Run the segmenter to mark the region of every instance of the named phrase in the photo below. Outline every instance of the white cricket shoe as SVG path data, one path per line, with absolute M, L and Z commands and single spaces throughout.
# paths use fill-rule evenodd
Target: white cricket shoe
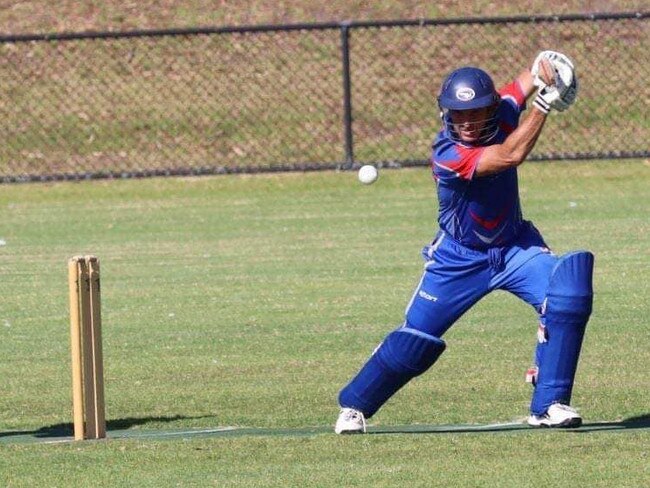
M 366 433 L 366 423 L 364 415 L 362 412 L 352 408 L 342 408 L 341 410 L 335 426 L 335 434 L 349 434 Z
M 582 419 L 575 409 L 567 405 L 556 403 L 550 406 L 546 414 L 540 416 L 534 415 L 530 415 L 527 422 L 530 426 L 537 427 L 555 427 L 566 428 L 579 427 L 582 423 Z

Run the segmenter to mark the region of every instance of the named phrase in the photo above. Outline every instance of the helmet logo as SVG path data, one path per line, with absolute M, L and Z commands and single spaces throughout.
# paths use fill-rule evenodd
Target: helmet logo
M 461 87 L 463 88 L 459 88 L 456 92 L 456 98 L 461 101 L 469 101 L 475 98 L 475 94 L 474 90 L 468 87 Z

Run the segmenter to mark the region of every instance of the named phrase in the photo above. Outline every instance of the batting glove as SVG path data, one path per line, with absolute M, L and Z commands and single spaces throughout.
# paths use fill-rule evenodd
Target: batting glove
M 538 95 L 542 97 L 539 103 L 539 108 L 543 111 L 552 108 L 558 111 L 563 111 L 573 104 L 577 98 L 578 82 L 573 62 L 565 55 L 561 53 L 549 50 L 540 52 L 533 63 L 531 70 L 534 85 L 539 88 Z M 540 75 L 541 63 L 544 58 L 552 64 L 555 72 L 553 86 L 548 86 Z M 544 101 L 549 105 L 547 109 Z
M 553 86 L 545 86 L 539 88 L 536 96 L 533 102 L 533 105 L 544 114 L 548 114 L 552 108 L 554 108 L 553 104 L 560 100 L 560 94 L 557 87 Z

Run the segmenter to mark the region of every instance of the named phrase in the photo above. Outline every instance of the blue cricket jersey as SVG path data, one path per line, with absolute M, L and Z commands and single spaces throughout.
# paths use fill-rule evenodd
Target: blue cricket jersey
M 511 168 L 496 174 L 477 178 L 474 173 L 485 146 L 472 146 L 452 141 L 446 129 L 442 129 L 433 143 L 432 172 L 436 182 L 439 202 L 439 212 L 438 221 L 440 229 L 463 245 L 475 249 L 484 249 L 505 245 L 513 240 L 521 231 L 523 223 L 518 190 L 517 168 Z M 497 109 L 498 132 L 490 144 L 501 144 L 518 125 L 521 112 L 525 109 L 525 96 L 518 83 L 514 81 L 499 90 L 501 101 Z

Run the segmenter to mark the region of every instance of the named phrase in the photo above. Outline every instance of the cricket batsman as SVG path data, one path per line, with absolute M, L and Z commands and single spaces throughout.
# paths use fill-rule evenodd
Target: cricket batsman
M 570 404 L 575 375 L 586 326 L 592 310 L 592 279 L 594 256 L 588 251 L 574 251 L 561 256 L 553 254 L 534 225 L 522 217 L 518 187 L 517 167 L 525 161 L 541 133 L 550 111 L 566 111 L 576 100 L 578 85 L 573 63 L 566 55 L 553 51 L 541 51 L 530 69 L 526 69 L 513 81 L 497 91 L 491 78 L 485 71 L 475 67 L 463 67 L 450 73 L 444 81 L 437 97 L 443 126 L 433 142 L 431 163 L 439 202 L 438 233 L 422 253 L 425 261 L 423 275 L 407 306 L 403 324 L 388 334 L 360 370 L 340 392 L 338 400 L 341 410 L 334 429 L 337 434 L 365 433 L 366 423 L 402 386 L 431 367 L 445 350 L 444 333 L 470 308 L 493 290 L 506 290 L 534 307 L 539 317 L 534 367 L 527 376 L 534 387 L 527 424 L 534 427 L 578 427 L 583 419 Z M 532 108 L 520 124 L 520 115 L 532 97 Z

